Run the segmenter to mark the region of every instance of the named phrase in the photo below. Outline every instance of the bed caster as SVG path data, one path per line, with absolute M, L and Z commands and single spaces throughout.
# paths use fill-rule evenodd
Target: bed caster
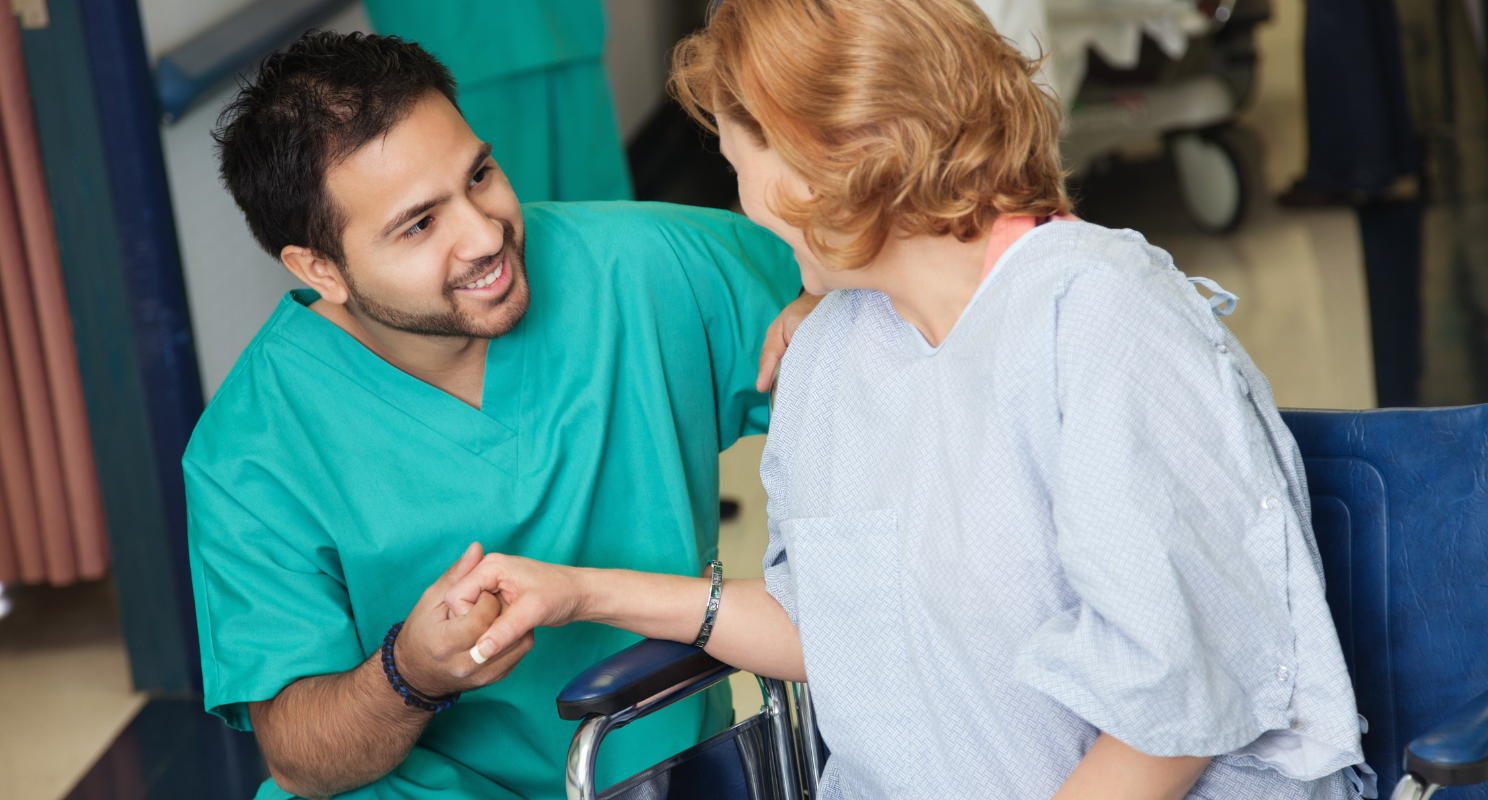
M 1196 225 L 1206 233 L 1218 235 L 1233 232 L 1243 222 L 1251 192 L 1246 162 L 1231 130 L 1227 127 L 1175 134 L 1169 138 L 1169 153 L 1178 179 L 1185 208 Z

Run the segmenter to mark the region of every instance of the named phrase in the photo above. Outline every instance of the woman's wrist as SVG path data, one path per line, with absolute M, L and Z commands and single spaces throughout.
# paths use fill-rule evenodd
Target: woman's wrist
M 693 643 L 698 633 L 709 591 L 707 579 L 615 569 L 572 568 L 574 572 L 571 593 L 575 604 L 573 621 L 597 622 L 650 637 Z
M 626 570 L 597 570 L 591 567 L 573 567 L 574 622 L 594 622 L 615 625 L 620 621 L 620 610 L 615 606 L 616 585 Z

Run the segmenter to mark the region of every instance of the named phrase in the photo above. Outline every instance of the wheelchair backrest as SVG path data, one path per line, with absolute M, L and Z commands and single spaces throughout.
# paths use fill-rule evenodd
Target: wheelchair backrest
M 1368 764 L 1379 774 L 1382 793 L 1400 778 L 1403 747 L 1436 722 L 1488 688 L 1488 404 L 1461 408 L 1346 411 L 1283 410 L 1282 414 L 1303 455 L 1312 507 L 1312 522 L 1324 568 L 1329 603 L 1355 689 L 1359 710 L 1370 726 L 1362 741 Z M 1480 786 L 1453 790 L 1453 796 L 1488 796 Z

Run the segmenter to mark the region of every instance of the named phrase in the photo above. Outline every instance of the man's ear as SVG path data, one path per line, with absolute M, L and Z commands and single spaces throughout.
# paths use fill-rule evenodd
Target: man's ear
M 281 251 L 281 261 L 290 272 L 318 293 L 324 301 L 343 306 L 350 298 L 350 293 L 340 269 L 325 257 L 306 247 L 295 245 L 287 245 Z

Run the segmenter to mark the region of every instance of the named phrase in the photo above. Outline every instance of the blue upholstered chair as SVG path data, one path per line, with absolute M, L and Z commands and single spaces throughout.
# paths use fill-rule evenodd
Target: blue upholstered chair
M 1488 406 L 1438 409 L 1399 409 L 1353 412 L 1291 410 L 1282 413 L 1303 454 L 1313 508 L 1313 524 L 1327 579 L 1327 597 L 1355 688 L 1359 710 L 1370 726 L 1362 741 L 1367 762 L 1379 775 L 1381 794 L 1413 775 L 1412 783 L 1398 787 L 1396 797 L 1425 799 L 1434 791 L 1428 785 L 1451 787 L 1440 798 L 1488 798 L 1488 749 Z
M 1402 800 L 1488 798 L 1488 691 L 1488 407 L 1362 411 L 1283 411 L 1303 454 L 1313 506 L 1313 524 L 1327 579 L 1327 596 L 1354 684 L 1359 710 L 1370 726 L 1362 741 L 1367 762 L 1378 773 L 1380 790 Z M 796 703 L 796 717 L 806 721 L 806 737 L 792 723 L 786 686 L 770 682 L 762 714 L 606 792 L 604 798 L 810 798 L 820 761 L 815 734 L 808 702 Z M 568 756 L 570 799 L 592 800 L 594 755 L 604 733 L 726 677 L 732 670 L 688 645 L 648 639 L 577 676 L 558 699 L 564 719 L 583 719 Z

